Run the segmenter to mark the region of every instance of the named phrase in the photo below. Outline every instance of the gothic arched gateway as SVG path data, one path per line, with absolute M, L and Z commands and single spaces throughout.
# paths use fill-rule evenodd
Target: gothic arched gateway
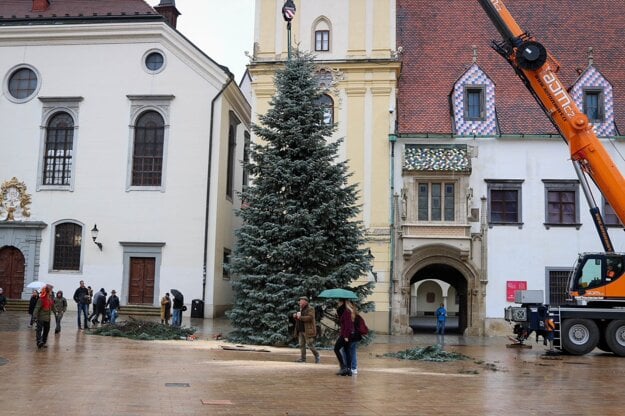
M 480 279 L 480 270 L 469 257 L 467 252 L 457 247 L 442 244 L 417 247 L 408 252 L 403 252 L 401 274 L 393 295 L 392 324 L 392 333 L 409 333 L 414 332 L 410 326 L 410 309 L 412 293 L 411 287 L 413 283 L 434 279 L 445 283 L 454 288 L 458 295 L 458 330 L 465 335 L 484 335 L 485 300 L 485 289 L 486 281 Z

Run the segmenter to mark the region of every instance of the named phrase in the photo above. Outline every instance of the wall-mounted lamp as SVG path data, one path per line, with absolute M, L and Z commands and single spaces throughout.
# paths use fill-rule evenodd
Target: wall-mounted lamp
M 97 238 L 99 234 L 99 231 L 97 227 L 97 224 L 94 224 L 94 227 L 90 230 L 93 241 L 99 248 L 102 252 L 102 247 L 103 247 L 102 243 L 96 241 Z

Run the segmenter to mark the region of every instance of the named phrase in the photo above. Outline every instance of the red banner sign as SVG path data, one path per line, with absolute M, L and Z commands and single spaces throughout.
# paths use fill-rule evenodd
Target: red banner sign
M 515 300 L 515 291 L 520 290 L 527 290 L 527 281 L 507 281 L 506 289 L 507 301 L 510 302 L 514 302 Z

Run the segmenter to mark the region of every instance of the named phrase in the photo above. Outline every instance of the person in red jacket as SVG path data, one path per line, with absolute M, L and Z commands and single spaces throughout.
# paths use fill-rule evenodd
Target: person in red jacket
M 52 285 L 47 285 L 42 289 L 34 310 L 33 315 L 36 321 L 36 334 L 37 346 L 39 349 L 43 348 L 47 348 L 47 340 L 50 327 L 50 323 L 54 302 L 52 295 Z
M 351 358 L 350 340 L 354 331 L 354 322 L 356 315 L 355 308 L 352 302 L 348 300 L 341 300 L 337 309 L 337 313 L 339 316 L 339 335 L 334 347 L 335 354 L 339 362 L 340 370 L 336 375 L 347 376 L 352 376 L 351 365 L 352 365 Z M 343 354 L 341 353 L 341 349 L 343 349 Z

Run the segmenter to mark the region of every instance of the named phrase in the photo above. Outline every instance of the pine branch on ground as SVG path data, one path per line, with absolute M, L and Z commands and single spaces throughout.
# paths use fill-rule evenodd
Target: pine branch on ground
M 131 318 L 127 321 L 119 321 L 115 324 L 106 324 L 87 332 L 88 334 L 117 337 L 123 337 L 138 340 L 173 340 L 186 339 L 197 331 L 195 328 L 180 327 L 174 327 L 151 321 L 138 320 Z

